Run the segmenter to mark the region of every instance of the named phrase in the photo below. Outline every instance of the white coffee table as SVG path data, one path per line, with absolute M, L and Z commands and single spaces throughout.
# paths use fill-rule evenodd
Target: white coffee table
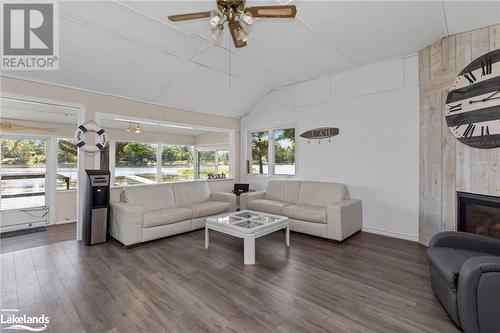
M 209 229 L 244 239 L 244 265 L 251 265 L 255 264 L 255 239 L 281 229 L 286 229 L 286 246 L 290 247 L 289 226 L 289 222 L 287 217 L 259 212 L 253 211 L 246 210 L 207 218 L 205 229 L 205 249 L 208 249 L 209 243 Z

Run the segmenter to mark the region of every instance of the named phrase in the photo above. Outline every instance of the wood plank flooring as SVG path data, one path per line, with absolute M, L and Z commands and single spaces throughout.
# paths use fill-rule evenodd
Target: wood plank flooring
M 76 223 L 67 223 L 63 224 L 47 226 L 45 231 L 4 238 L 0 239 L 0 253 L 11 252 L 29 248 L 36 247 L 66 240 L 76 239 Z
M 360 232 L 339 246 L 322 239 L 291 232 L 291 248 L 287 250 L 284 243 L 284 232 L 277 232 L 256 240 L 256 266 L 243 266 L 243 240 L 211 231 L 210 249 L 204 250 L 204 232 L 200 230 L 147 243 L 140 247 L 127 250 L 115 241 L 87 248 L 72 240 L 1 254 L 1 308 L 19 308 L 21 313 L 49 315 L 49 332 L 341 332 L 459 332 L 453 325 L 431 291 L 424 247 L 416 243 Z

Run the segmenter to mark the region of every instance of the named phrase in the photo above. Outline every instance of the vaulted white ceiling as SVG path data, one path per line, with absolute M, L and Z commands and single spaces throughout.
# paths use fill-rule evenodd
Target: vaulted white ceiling
M 297 7 L 298 13 L 295 20 L 260 19 L 254 23 L 247 47 L 235 50 L 227 33 L 220 45 L 212 44 L 207 20 L 174 23 L 167 20 L 167 15 L 215 9 L 215 1 L 69 1 L 60 3 L 60 70 L 54 71 L 3 72 L 7 75 L 117 95 L 163 105 L 227 116 L 237 117 L 247 112 L 256 102 L 273 89 L 330 73 L 340 72 L 382 60 L 412 54 L 445 36 L 493 24 L 500 23 L 500 2 L 459 2 L 429 1 L 402 2 L 312 1 L 292 1 Z M 258 1 L 259 4 L 276 4 L 276 1 Z M 255 6 L 256 0 L 247 4 Z

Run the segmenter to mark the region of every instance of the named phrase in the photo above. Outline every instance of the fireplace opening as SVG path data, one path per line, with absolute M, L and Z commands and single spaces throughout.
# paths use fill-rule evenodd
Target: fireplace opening
M 500 240 L 500 197 L 489 196 L 462 192 L 457 192 L 457 230 L 467 232 L 478 234 L 495 238 Z

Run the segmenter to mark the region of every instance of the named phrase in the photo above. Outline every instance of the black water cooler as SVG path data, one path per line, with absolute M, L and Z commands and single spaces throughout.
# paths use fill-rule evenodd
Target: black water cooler
M 85 190 L 84 218 L 83 239 L 84 244 L 88 246 L 106 242 L 109 240 L 109 223 L 110 209 L 109 205 L 110 195 L 110 174 L 109 170 L 85 170 L 89 179 L 86 179 Z

